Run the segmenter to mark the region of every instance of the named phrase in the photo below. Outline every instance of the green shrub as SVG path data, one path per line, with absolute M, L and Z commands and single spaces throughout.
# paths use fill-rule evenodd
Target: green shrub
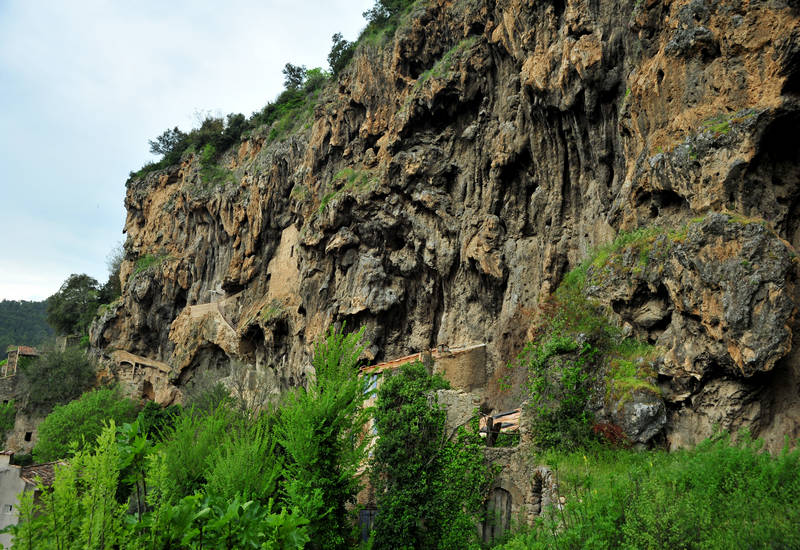
M 286 456 L 284 493 L 289 506 L 297 509 L 310 520 L 311 548 L 337 549 L 349 547 L 353 541 L 353 504 L 360 485 L 356 473 L 365 457 L 368 440 L 364 433 L 369 411 L 362 406 L 366 398 L 369 379 L 358 376 L 359 357 L 365 346 L 360 343 L 365 329 L 346 335 L 331 328 L 325 340 L 317 344 L 312 362 L 316 378 L 305 388 L 297 388 L 288 395 L 281 410 L 276 431 Z
M 0 404 L 0 441 L 4 442 L 9 432 L 13 430 L 16 416 L 16 407 L 14 401 L 10 400 L 9 402 Z
M 163 494 L 166 501 L 173 503 L 200 490 L 206 482 L 209 471 L 209 458 L 226 439 L 235 419 L 233 414 L 222 404 L 212 411 L 206 412 L 191 408 L 175 419 L 174 424 L 163 432 L 163 442 L 159 450 L 163 453 L 166 472 L 163 485 L 158 490 Z
M 490 480 L 490 473 L 483 461 L 483 442 L 476 427 L 469 431 L 461 427 L 453 439 L 445 431 L 446 410 L 431 397 L 434 391 L 448 387 L 447 382 L 439 376 L 430 376 L 422 364 L 418 362 L 401 367 L 399 373 L 389 375 L 379 388 L 375 419 L 378 436 L 371 465 L 371 478 L 376 490 L 377 505 L 380 511 L 375 520 L 374 544 L 379 548 L 471 548 L 477 545 L 476 523 L 480 518 L 484 494 Z
M 266 505 L 275 492 L 278 479 L 282 472 L 282 459 L 276 454 L 276 441 L 272 432 L 272 417 L 263 413 L 254 423 L 240 422 L 235 424 L 221 444 L 209 454 L 209 470 L 205 487 L 206 494 L 214 495 L 224 500 L 232 500 L 237 497 L 247 501 L 256 501 Z
M 24 408 L 28 410 L 46 411 L 59 404 L 67 403 L 77 398 L 95 382 L 95 368 L 83 350 L 76 347 L 68 347 L 64 351 L 54 350 L 46 351 L 43 355 L 37 358 L 30 357 L 20 358 L 18 365 L 19 388 Z
M 106 424 L 112 420 L 118 423 L 131 422 L 137 417 L 137 405 L 131 400 L 121 396 L 117 389 L 102 389 L 88 392 L 66 405 L 56 406 L 40 425 L 38 431 L 38 441 L 33 451 L 36 462 L 45 462 L 67 458 L 73 449 L 82 449 L 92 446 Z
M 694 450 L 669 453 L 661 451 L 642 452 L 602 449 L 567 454 L 551 452 L 537 459 L 553 467 L 559 482 L 559 490 L 566 502 L 565 509 L 547 508 L 530 529 L 524 529 L 499 547 L 505 550 L 583 548 L 626 548 L 649 549 L 680 548 L 800 548 L 800 532 L 796 527 L 800 521 L 800 450 L 784 451 L 774 456 L 761 451 L 760 444 L 741 434 L 736 444 L 726 435 L 719 435 L 700 444 Z
M 166 407 L 162 407 L 153 401 L 147 401 L 137 416 L 137 420 L 145 437 L 152 441 L 160 441 L 163 433 L 174 425 L 176 418 L 180 416 L 182 409 L 180 405 L 171 405 Z
M 528 343 L 518 359 L 528 371 L 529 377 L 528 388 L 530 393 L 531 431 L 534 443 L 541 448 L 558 447 L 568 449 L 583 446 L 591 440 L 593 416 L 588 407 L 594 380 L 593 373 L 599 349 L 588 342 L 580 343 L 572 336 L 553 333 L 535 343 Z

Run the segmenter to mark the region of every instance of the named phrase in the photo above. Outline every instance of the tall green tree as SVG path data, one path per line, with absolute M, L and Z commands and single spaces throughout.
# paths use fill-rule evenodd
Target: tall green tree
M 368 379 L 358 376 L 359 357 L 365 346 L 360 343 L 364 330 L 348 334 L 331 329 L 326 339 L 317 345 L 312 363 L 315 370 L 315 377 L 306 388 L 298 388 L 289 395 L 281 412 L 277 428 L 278 439 L 286 455 L 284 492 L 289 506 L 297 509 L 310 520 L 311 548 L 330 549 L 346 549 L 353 541 L 353 529 L 352 504 L 360 487 L 356 471 L 365 459 L 367 440 L 364 430 L 371 412 L 363 407 L 368 391 Z
M 469 431 L 461 427 L 453 437 L 445 431 L 446 411 L 435 399 L 435 391 L 449 387 L 448 383 L 439 376 L 431 376 L 421 362 L 402 366 L 400 372 L 389 376 L 379 388 L 375 416 L 378 437 L 374 450 L 371 473 L 379 510 L 375 524 L 374 549 L 442 549 L 479 547 L 476 526 L 481 516 L 483 498 L 492 474 L 484 464 L 481 439 L 476 429 Z
M 56 293 L 47 299 L 47 321 L 59 335 L 85 334 L 100 304 L 99 300 L 100 286 L 97 280 L 85 274 L 71 274 Z

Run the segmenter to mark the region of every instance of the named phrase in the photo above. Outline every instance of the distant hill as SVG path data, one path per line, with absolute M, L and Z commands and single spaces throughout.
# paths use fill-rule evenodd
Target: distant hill
M 0 359 L 5 358 L 6 348 L 10 345 L 22 345 L 37 346 L 55 334 L 46 321 L 46 306 L 45 302 L 2 300 L 0 304 Z

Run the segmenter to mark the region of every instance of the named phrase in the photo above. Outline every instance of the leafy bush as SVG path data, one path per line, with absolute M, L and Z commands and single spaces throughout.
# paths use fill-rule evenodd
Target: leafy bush
M 173 426 L 176 418 L 180 416 L 182 410 L 180 405 L 171 405 L 166 407 L 162 407 L 153 401 L 147 401 L 137 416 L 137 420 L 145 437 L 152 441 L 157 441 L 161 440 L 162 434 Z
M 264 413 L 253 423 L 241 422 L 234 426 L 220 445 L 212 451 L 208 458 L 209 470 L 205 487 L 206 493 L 228 500 L 240 497 L 247 501 L 254 501 L 267 504 L 276 490 L 278 478 L 282 473 L 282 459 L 276 454 L 276 441 L 272 432 L 271 417 Z
M 60 335 L 82 334 L 86 332 L 100 304 L 100 286 L 97 280 L 85 274 L 72 274 L 67 278 L 58 291 L 47 299 L 47 321 L 55 330 Z
M 325 341 L 317 344 L 312 362 L 315 372 L 315 380 L 311 381 L 306 389 L 299 388 L 289 394 L 280 413 L 277 429 L 278 439 L 286 455 L 285 475 L 287 479 L 284 488 L 288 505 L 297 509 L 310 520 L 311 547 L 328 549 L 347 548 L 353 540 L 352 504 L 359 488 L 356 472 L 365 457 L 368 440 L 364 435 L 369 411 L 362 406 L 367 396 L 369 379 L 357 376 L 359 357 L 365 346 L 360 343 L 364 330 L 345 335 L 331 328 Z
M 225 440 L 234 420 L 233 414 L 221 405 L 209 413 L 193 409 L 185 410 L 183 414 L 176 418 L 173 426 L 165 430 L 160 450 L 163 455 L 166 472 L 164 484 L 160 489 L 165 500 L 173 503 L 202 489 L 207 480 L 209 471 L 209 457 Z
M 95 382 L 95 369 L 84 351 L 76 347 L 68 347 L 63 352 L 55 349 L 47 351 L 40 357 L 21 357 L 18 363 L 19 390 L 25 410 L 49 410 L 55 405 L 67 403 L 78 397 Z
M 129 425 L 117 431 L 113 422 L 99 435 L 93 452 L 78 451 L 66 465 L 56 467 L 55 481 L 51 487 L 40 486 L 41 496 L 34 501 L 32 491 L 22 494 L 18 510 L 20 523 L 7 529 L 14 535 L 14 548 L 82 548 L 91 549 L 120 548 L 131 549 L 138 548 L 199 550 L 205 548 L 266 548 L 286 550 L 300 550 L 309 540 L 305 525 L 309 522 L 295 512 L 284 509 L 277 513 L 273 511 L 273 501 L 264 505 L 235 496 L 229 500 L 219 495 L 198 493 L 187 496 L 174 503 L 162 498 L 159 481 L 165 478 L 163 454 L 156 452 L 150 454 L 152 490 L 147 491 L 147 509 L 134 516 L 126 514 L 128 501 L 118 499 L 120 484 L 125 483 L 124 472 L 129 464 L 131 439 L 126 435 L 139 431 Z
M 137 404 L 129 399 L 121 396 L 117 389 L 101 389 L 84 393 L 80 398 L 61 406 L 56 406 L 40 425 L 38 431 L 38 441 L 33 451 L 34 458 L 39 462 L 45 462 L 67 458 L 73 449 L 82 449 L 92 445 L 100 434 L 105 424 L 112 420 L 118 423 L 131 422 L 137 417 Z
M 374 544 L 379 548 L 469 548 L 477 546 L 476 524 L 479 519 L 484 493 L 490 480 L 490 474 L 483 461 L 483 442 L 474 426 L 472 432 L 460 427 L 455 438 L 450 439 L 445 431 L 446 411 L 432 399 L 432 392 L 450 386 L 439 376 L 430 376 L 422 364 L 418 362 L 401 367 L 399 373 L 389 375 L 379 388 L 375 417 L 378 436 L 371 465 L 371 478 L 376 490 L 377 505 L 380 511 L 375 520 Z
M 573 337 L 553 334 L 539 343 L 528 343 L 518 359 L 528 368 L 529 376 L 530 406 L 532 413 L 531 431 L 534 443 L 543 448 L 555 447 L 570 448 L 582 446 L 590 440 L 593 416 L 588 408 L 593 380 L 590 368 L 599 350 L 587 342 L 580 345 Z
M 649 549 L 678 548 L 800 548 L 800 532 L 796 528 L 800 519 L 800 450 L 784 451 L 774 457 L 762 451 L 760 445 L 743 434 L 735 444 L 724 434 L 705 441 L 692 450 L 669 453 L 602 449 L 568 454 L 553 452 L 539 459 L 555 469 L 566 505 L 563 510 L 548 508 L 530 529 L 524 529 L 498 548 L 506 550 L 588 548 L 626 548 Z

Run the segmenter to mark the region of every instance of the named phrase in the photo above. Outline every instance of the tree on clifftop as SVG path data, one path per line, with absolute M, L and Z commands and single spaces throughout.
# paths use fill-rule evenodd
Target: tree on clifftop
M 99 296 L 100 286 L 97 280 L 85 274 L 71 274 L 62 285 L 57 293 L 47 298 L 47 321 L 59 335 L 85 334 L 99 306 Z

